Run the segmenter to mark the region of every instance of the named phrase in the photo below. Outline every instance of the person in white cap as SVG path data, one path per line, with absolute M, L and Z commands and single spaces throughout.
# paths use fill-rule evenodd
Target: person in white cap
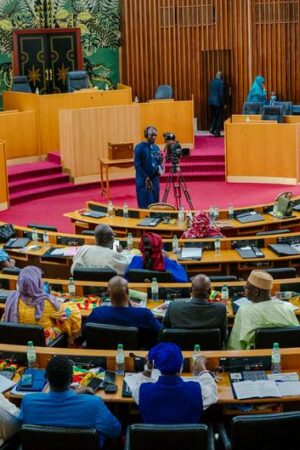
M 241 306 L 236 314 L 234 324 L 227 345 L 227 349 L 248 349 L 253 346 L 256 329 L 261 328 L 281 327 L 300 326 L 295 313 L 293 307 L 290 303 L 277 300 L 272 300 L 271 295 L 273 280 L 272 276 L 265 271 L 253 270 L 248 279 L 245 288 L 245 295 L 251 302 L 251 304 Z

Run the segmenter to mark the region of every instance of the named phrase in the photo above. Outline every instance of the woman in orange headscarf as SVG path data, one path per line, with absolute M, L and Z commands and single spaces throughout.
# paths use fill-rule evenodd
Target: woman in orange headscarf
M 134 256 L 129 266 L 128 265 L 128 270 L 133 269 L 141 269 L 159 271 L 166 271 L 171 272 L 172 276 L 172 281 L 177 282 L 188 282 L 188 277 L 182 265 L 179 264 L 175 261 L 163 255 L 163 244 L 162 240 L 160 236 L 154 233 L 147 232 L 142 235 L 140 243 L 140 249 L 143 256 Z

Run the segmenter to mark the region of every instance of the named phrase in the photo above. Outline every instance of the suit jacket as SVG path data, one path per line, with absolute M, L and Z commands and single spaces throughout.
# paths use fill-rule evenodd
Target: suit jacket
M 224 104 L 224 83 L 221 79 L 217 78 L 214 78 L 210 83 L 209 97 L 208 100 L 209 105 L 218 106 L 223 106 Z
M 208 303 L 199 299 L 193 298 L 189 300 L 184 300 L 174 301 L 170 303 L 163 321 L 163 328 L 179 328 L 192 329 L 215 328 L 220 328 L 221 332 L 221 338 L 224 342 L 227 334 L 227 314 L 226 305 L 219 303 Z

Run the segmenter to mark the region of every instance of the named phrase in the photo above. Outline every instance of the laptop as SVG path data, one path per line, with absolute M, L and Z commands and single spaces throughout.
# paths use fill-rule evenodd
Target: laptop
M 235 216 L 236 220 L 237 220 L 241 223 L 250 223 L 260 221 L 264 221 L 264 219 L 262 215 L 254 211 L 251 211 L 249 212 L 238 214 Z
M 26 246 L 30 241 L 30 239 L 28 238 L 11 238 L 5 243 L 3 247 L 6 249 L 20 249 L 26 247 Z

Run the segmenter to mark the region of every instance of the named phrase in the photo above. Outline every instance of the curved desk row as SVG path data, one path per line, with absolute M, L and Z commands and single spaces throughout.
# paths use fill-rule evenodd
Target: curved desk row
M 282 411 L 286 408 L 289 410 L 299 410 L 300 396 L 291 396 L 278 399 L 271 398 L 255 399 L 241 401 L 234 398 L 230 384 L 228 372 L 224 372 L 219 378 L 218 385 L 218 393 L 219 397 L 218 404 L 222 405 L 224 414 L 237 414 L 236 410 L 232 411 L 229 405 L 250 403 L 259 404 L 278 403 L 278 407 L 277 412 Z M 94 358 L 102 358 L 108 370 L 115 370 L 115 351 L 105 350 L 91 350 L 48 348 L 36 347 L 37 360 L 39 367 L 45 368 L 48 362 L 54 354 L 67 356 L 75 362 L 83 358 L 92 362 Z M 221 358 L 252 357 L 260 358 L 271 355 L 271 350 L 252 350 L 248 351 L 209 351 L 203 352 L 207 362 L 207 368 L 212 371 L 223 364 Z M 299 349 L 281 349 L 282 361 L 282 371 L 293 371 L 298 373 L 300 364 L 300 353 Z M 105 402 L 113 404 L 125 403 L 123 404 L 133 404 L 132 398 L 126 398 L 122 397 L 122 389 L 123 377 L 118 376 L 116 381 L 118 389 L 116 394 L 107 394 L 101 390 L 96 394 L 101 396 Z M 0 351 L 3 357 L 15 356 L 21 360 L 26 358 L 26 347 L 0 344 Z M 130 355 L 130 353 L 125 351 L 125 368 L 127 372 L 134 371 L 134 360 Z M 192 352 L 184 352 L 183 353 L 190 367 L 192 356 Z M 20 398 L 9 393 L 6 394 L 13 402 L 20 403 Z M 142 351 L 138 351 L 134 354 L 139 357 L 146 357 L 147 353 Z M 263 412 L 274 412 L 270 408 L 266 408 Z M 186 372 L 183 376 L 188 375 Z

